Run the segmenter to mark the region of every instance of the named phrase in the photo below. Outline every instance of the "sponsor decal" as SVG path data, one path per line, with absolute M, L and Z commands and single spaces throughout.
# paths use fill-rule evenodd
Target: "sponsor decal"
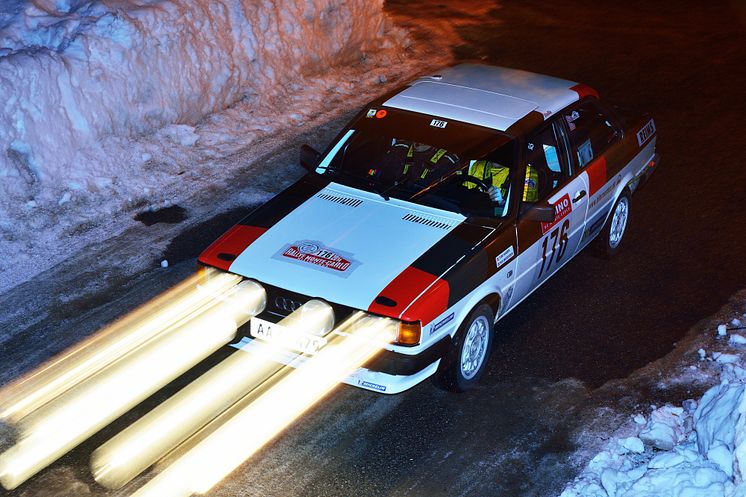
M 542 235 L 545 234 L 572 212 L 572 202 L 570 201 L 569 192 L 562 196 L 557 203 L 553 204 L 555 211 L 555 220 L 550 223 L 541 222 L 542 231 Z
M 590 138 L 577 147 L 577 153 L 579 162 L 581 167 L 583 167 L 594 159 L 594 154 Z
M 432 126 L 438 128 L 446 128 L 447 124 L 448 124 L 447 121 L 440 120 L 436 119 L 432 119 L 430 126 Z
M 376 112 L 375 117 L 379 119 L 385 118 L 387 114 L 387 112 L 385 109 L 381 109 Z
M 569 115 L 565 115 L 565 119 L 567 123 L 568 127 L 571 132 L 575 130 L 576 129 L 576 125 L 574 121 L 576 121 L 580 117 L 579 113 L 575 110 Z
M 503 298 L 503 301 L 502 308 L 505 308 L 505 306 L 509 305 L 511 297 L 512 297 L 514 290 L 514 286 L 515 285 L 511 286 L 507 289 Z
M 515 254 L 514 248 L 512 245 L 505 250 L 496 257 L 496 266 L 498 269 L 504 264 L 513 258 Z
M 310 240 L 303 240 L 286 245 L 279 250 L 272 258 L 298 264 L 342 277 L 348 277 L 360 263 L 353 258 L 351 254 L 334 249 L 326 246 L 321 242 Z
M 376 115 L 377 111 L 378 110 L 370 108 L 372 109 L 369 109 L 366 115 L 366 118 L 374 118 Z
M 437 323 L 432 326 L 430 333 L 430 335 L 432 335 L 442 328 L 447 324 L 453 320 L 455 315 L 454 313 L 450 313 L 450 314 Z
M 377 384 L 370 382 L 362 380 L 359 380 L 358 383 L 361 386 L 379 391 L 381 392 L 385 392 L 387 388 L 386 386 Z
M 655 134 L 656 130 L 655 124 L 653 119 L 650 119 L 637 133 L 638 146 L 641 146 L 651 138 Z
M 617 175 L 614 180 L 607 185 L 607 187 L 591 200 L 589 204 L 589 211 L 597 207 L 603 199 L 608 198 L 609 194 L 616 190 L 617 187 L 621 181 L 621 176 Z

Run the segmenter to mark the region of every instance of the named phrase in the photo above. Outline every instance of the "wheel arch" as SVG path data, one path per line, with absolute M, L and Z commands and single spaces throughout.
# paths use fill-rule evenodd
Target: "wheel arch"
M 492 310 L 495 321 L 496 322 L 500 314 L 501 308 L 502 299 L 499 293 L 494 292 L 485 296 L 481 301 L 476 303 L 474 307 L 478 305 L 483 302 L 487 304 Z

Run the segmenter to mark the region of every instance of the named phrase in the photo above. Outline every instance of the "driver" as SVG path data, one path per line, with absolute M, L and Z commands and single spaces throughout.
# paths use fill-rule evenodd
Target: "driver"
M 401 172 L 403 176 L 409 176 L 415 179 L 426 180 L 437 170 L 441 173 L 450 169 L 458 162 L 458 157 L 454 154 L 448 153 L 447 149 L 437 148 L 423 143 L 413 142 L 407 146 L 402 166 Z
M 481 179 L 491 185 L 488 191 L 491 200 L 501 206 L 505 203 L 510 182 L 510 169 L 497 163 L 486 160 L 476 160 L 470 165 L 468 171 L 468 175 Z M 478 186 L 466 180 L 465 184 L 467 188 L 472 189 Z
M 440 149 L 423 143 L 406 141 L 394 139 L 392 144 L 383 162 L 383 169 L 391 172 L 395 171 L 398 175 L 416 180 L 426 180 L 431 177 L 435 171 L 441 174 L 453 168 L 458 161 L 458 157 L 444 149 Z

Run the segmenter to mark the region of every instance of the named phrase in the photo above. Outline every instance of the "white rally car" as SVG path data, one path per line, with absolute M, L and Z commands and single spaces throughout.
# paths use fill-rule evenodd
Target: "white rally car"
M 399 334 L 381 355 L 348 378 L 347 383 L 377 392 L 398 393 L 435 374 L 444 387 L 457 391 L 471 387 L 483 372 L 492 347 L 494 324 L 595 238 L 597 248 L 609 255 L 618 250 L 627 225 L 631 196 L 657 166 L 655 123 L 649 116 L 626 116 L 604 104 L 593 89 L 585 85 L 538 74 L 492 66 L 466 64 L 421 79 L 366 106 L 322 154 L 304 145 L 300 161 L 309 174 L 250 214 L 203 252 L 199 263 L 250 278 L 267 289 L 266 310 L 243 327 L 239 348 L 257 340 L 271 339 L 271 328 L 310 300 L 323 301 L 332 307 L 337 323 L 354 311 L 396 319 Z M 324 343 L 306 339 L 296 341 L 296 352 L 311 354 Z M 282 360 L 290 364 L 295 353 Z

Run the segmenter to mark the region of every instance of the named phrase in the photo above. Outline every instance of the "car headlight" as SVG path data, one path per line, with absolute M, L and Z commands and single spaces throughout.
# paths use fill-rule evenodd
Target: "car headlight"
M 385 336 L 388 342 L 396 345 L 411 346 L 419 345 L 421 338 L 421 325 L 419 321 L 402 321 L 388 317 L 384 317 L 366 313 L 355 322 L 353 329 L 360 329 L 364 327 L 378 327 L 386 331 L 381 336 Z

